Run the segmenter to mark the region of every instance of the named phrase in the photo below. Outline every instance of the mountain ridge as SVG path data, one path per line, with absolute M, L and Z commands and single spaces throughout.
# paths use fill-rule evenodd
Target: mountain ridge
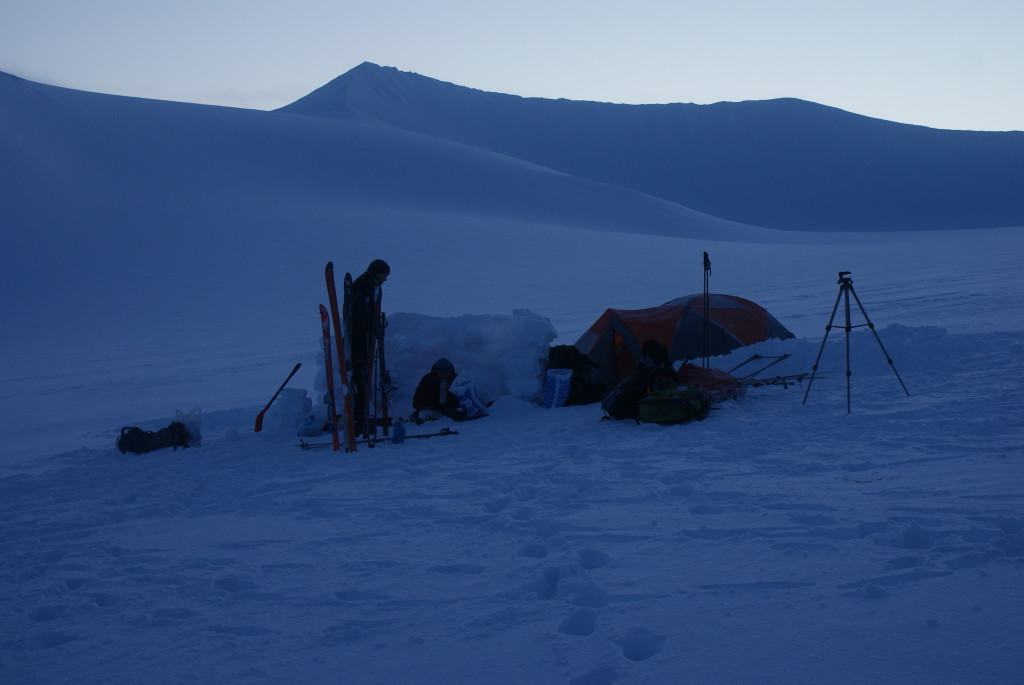
M 407 224 L 419 225 L 432 216 L 467 214 L 547 225 L 566 225 L 595 230 L 728 240 L 753 234 L 770 241 L 778 239 L 765 229 L 739 225 L 624 188 L 580 178 L 499 153 L 372 122 L 348 121 L 95 93 L 42 84 L 11 75 L 0 77 L 0 205 L 5 226 L 21 226 L 0 262 L 12 269 L 31 257 L 61 265 L 73 273 L 86 268 L 77 258 L 95 239 L 83 226 L 102 226 L 105 239 L 157 254 L 167 241 L 202 242 L 205 250 L 231 251 L 238 234 L 253 242 L 278 239 L 275 221 L 291 226 L 310 244 L 330 239 L 338 226 L 358 225 L 369 216 L 392 217 L 400 213 Z M 229 235 L 211 236 L 209 227 L 220 222 L 232 227 Z M 107 219 L 116 212 L 134 219 L 116 224 Z
M 911 230 L 992 227 L 1024 224 L 1024 203 L 1016 189 L 1024 186 L 1024 132 L 950 131 L 882 120 L 795 98 L 696 105 L 691 103 L 636 105 L 523 97 L 479 90 L 365 62 L 276 112 L 368 120 L 495 151 L 567 173 L 636 190 L 712 215 L 743 223 L 790 230 Z

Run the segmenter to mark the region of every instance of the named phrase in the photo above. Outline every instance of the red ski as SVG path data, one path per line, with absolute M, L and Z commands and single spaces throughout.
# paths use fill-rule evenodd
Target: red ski
M 334 382 L 334 374 L 332 361 L 330 323 L 327 309 L 321 304 L 319 308 L 322 327 L 322 331 L 325 360 L 325 369 L 327 389 L 328 394 L 327 399 L 330 429 L 332 434 L 332 445 L 334 451 L 340 451 L 340 445 L 337 421 L 336 402 L 336 396 Z
M 346 451 L 351 452 L 356 451 L 356 439 L 354 428 L 350 382 L 349 376 L 350 372 L 345 351 L 345 335 L 343 331 L 333 269 L 333 262 L 328 262 L 325 268 L 325 276 L 334 328 L 334 334 L 337 353 L 339 374 L 343 388 L 344 396 L 344 414 L 346 433 Z

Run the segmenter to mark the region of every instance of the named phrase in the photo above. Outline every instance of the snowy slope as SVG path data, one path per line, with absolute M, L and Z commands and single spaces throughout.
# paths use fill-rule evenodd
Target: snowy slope
M 425 244 L 439 245 L 425 274 L 450 273 L 455 280 L 444 290 L 423 290 L 423 279 L 406 279 L 405 308 L 425 313 L 506 312 L 526 302 L 466 304 L 460 295 L 466 279 L 503 297 L 510 294 L 489 263 L 467 264 L 476 245 L 521 252 L 543 246 L 550 250 L 578 250 L 568 233 L 552 238 L 551 226 L 609 230 L 736 239 L 774 235 L 710 217 L 635 192 L 578 179 L 495 154 L 381 126 L 243 110 L 160 102 L 72 91 L 1 76 L 0 189 L 8 249 L 0 253 L 0 273 L 7 290 L 19 295 L 3 300 L 0 352 L 11 368 L 4 381 L 31 396 L 39 372 L 72 379 L 82 370 L 82 356 L 98 362 L 116 396 L 136 375 L 124 352 L 165 354 L 163 383 L 193 382 L 195 357 L 182 350 L 192 344 L 205 348 L 214 367 L 221 367 L 244 347 L 256 364 L 295 353 L 309 341 L 307 322 L 322 294 L 321 263 L 333 257 L 342 269 L 359 271 L 375 257 L 386 256 L 401 270 L 403 248 L 418 262 Z M 235 369 L 228 384 L 211 392 L 228 404 L 250 397 L 264 384 Z M 46 411 L 27 404 L 33 434 L 53 420 Z M 94 401 L 72 380 L 67 401 L 85 404 Z M 75 342 L 53 332 L 55 311 Z M 109 422 L 140 400 L 121 406 L 115 396 Z M 166 400 L 153 394 L 147 411 L 158 413 Z M 194 338 L 197 329 L 213 335 L 205 340 Z
M 718 216 L 757 225 L 794 230 L 878 230 L 995 227 L 1024 224 L 1024 132 L 947 131 L 884 121 L 797 99 L 696 104 L 628 105 L 521 97 L 463 87 L 392 68 L 364 63 L 279 111 L 381 123 L 506 154 L 578 176 L 627 187 Z
M 4 292 L 0 346 L 4 449 L 0 469 L 0 681 L 14 683 L 679 683 L 1009 683 L 1019 678 L 1024 525 L 1021 357 L 1024 348 L 1020 228 L 854 235 L 789 233 L 732 224 L 617 187 L 596 184 L 502 156 L 369 123 L 128 99 L 67 91 L 0 76 L 0 157 Z M 324 262 L 355 273 L 380 256 L 394 268 L 384 292 L 393 338 L 429 338 L 423 317 L 460 317 L 462 336 L 426 341 L 460 364 L 483 355 L 489 319 L 523 308 L 549 320 L 560 341 L 570 343 L 608 307 L 646 307 L 701 290 L 703 250 L 712 256 L 712 288 L 764 304 L 798 338 L 744 349 L 714 363 L 728 369 L 755 353 L 793 355 L 779 371 L 806 371 L 813 362 L 838 292 L 836 271 L 852 270 L 856 290 L 911 395 L 906 397 L 877 343 L 865 327 L 851 335 L 852 414 L 845 414 L 844 333 L 833 329 L 813 388 L 756 387 L 700 424 L 662 428 L 601 421 L 596 406 L 548 410 L 512 396 L 498 397 L 486 419 L 452 426 L 461 433 L 345 454 L 298 448 L 298 438 L 278 426 L 254 435 L 252 419 L 296 361 L 304 365 L 289 387 L 314 395 Z M 113 438 L 123 424 L 158 428 L 192 406 L 203 411 L 203 446 L 136 456 L 117 453 Z M 397 380 L 407 389 L 433 360 L 425 355 Z

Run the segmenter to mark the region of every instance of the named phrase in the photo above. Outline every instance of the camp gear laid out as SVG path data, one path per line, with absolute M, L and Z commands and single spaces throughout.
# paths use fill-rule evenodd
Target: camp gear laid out
M 116 441 L 117 448 L 123 454 L 130 452 L 137 454 L 145 453 L 168 447 L 179 448 L 198 447 L 202 444 L 201 429 L 201 410 L 197 407 L 188 412 L 176 411 L 176 419 L 166 427 L 157 431 L 148 431 L 136 426 L 123 427 Z

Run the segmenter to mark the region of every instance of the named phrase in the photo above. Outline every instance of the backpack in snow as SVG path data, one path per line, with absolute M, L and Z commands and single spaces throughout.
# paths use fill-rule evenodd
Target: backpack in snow
M 615 419 L 638 418 L 638 407 L 641 400 L 651 392 L 660 390 L 675 381 L 675 375 L 669 360 L 668 351 L 665 345 L 653 339 L 648 339 L 642 346 L 636 371 L 630 376 L 619 383 L 602 401 L 601 406 L 607 418 Z
M 620 382 L 601 402 L 601 407 L 609 419 L 637 419 L 639 402 L 649 393 L 661 374 L 661 369 L 655 366 L 641 368 L 632 375 Z
M 121 428 L 121 433 L 117 441 L 117 447 L 122 454 L 129 452 L 137 454 L 145 453 L 167 447 L 173 447 L 176 451 L 179 446 L 185 448 L 189 448 L 188 433 L 184 424 L 178 421 L 174 421 L 168 426 L 155 432 L 142 429 L 134 426 Z
M 651 393 L 640 399 L 637 410 L 637 421 L 644 423 L 655 423 L 663 425 L 680 424 L 695 420 L 700 421 L 709 415 L 711 404 L 709 398 L 698 386 L 684 383 L 677 383 L 669 386 L 662 390 Z

